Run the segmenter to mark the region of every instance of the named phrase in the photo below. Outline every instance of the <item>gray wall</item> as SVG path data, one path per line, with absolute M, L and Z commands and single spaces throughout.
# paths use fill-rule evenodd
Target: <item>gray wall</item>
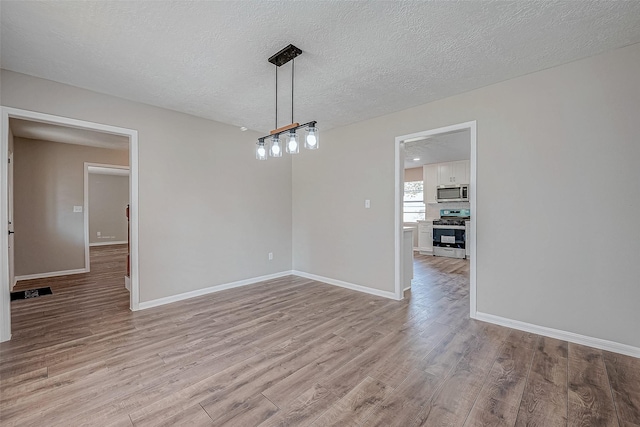
M 16 137 L 14 143 L 14 204 L 15 240 L 15 271 L 17 276 L 80 269 L 85 268 L 84 221 L 84 213 L 73 213 L 73 206 L 84 206 L 84 162 L 91 162 L 124 165 L 128 165 L 128 151 L 112 150 L 69 144 L 20 138 Z
M 640 43 L 631 46 L 382 117 L 322 133 L 322 150 L 305 152 L 293 160 L 293 212 L 294 269 L 391 292 L 394 284 L 394 137 L 477 119 L 478 137 L 477 226 L 477 308 L 481 312 L 639 347 L 640 302 L 640 221 L 636 220 L 640 207 L 640 149 L 638 125 L 640 121 Z M 371 209 L 364 209 L 364 199 L 371 199 Z M 359 169 L 353 167 L 353 158 L 358 158 Z
M 21 74 L 2 70 L 2 105 L 138 130 L 139 146 L 139 259 L 140 301 L 144 302 L 220 284 L 290 270 L 292 257 L 291 216 L 292 195 L 291 186 L 291 158 L 287 157 L 261 162 L 255 160 L 255 142 L 261 134 L 252 131 L 242 132 L 236 127 Z M 269 262 L 267 252 L 274 252 L 274 259 Z
M 89 244 L 115 242 L 126 242 L 128 229 L 126 214 L 126 207 L 129 203 L 129 176 L 122 176 L 90 173 L 88 181 L 89 215 Z M 96 236 L 99 231 L 102 236 Z

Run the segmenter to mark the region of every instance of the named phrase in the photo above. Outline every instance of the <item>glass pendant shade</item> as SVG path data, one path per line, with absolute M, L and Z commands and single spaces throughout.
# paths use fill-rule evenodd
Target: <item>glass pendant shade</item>
M 272 139 L 271 145 L 270 152 L 271 157 L 282 157 L 282 148 L 280 144 L 279 137 L 275 134 Z
M 297 136 L 294 129 L 289 133 L 289 137 L 287 142 L 286 149 L 287 153 L 294 154 L 298 153 L 299 151 L 299 145 L 297 137 Z
M 266 148 L 264 144 L 264 140 L 260 140 L 257 144 L 256 151 L 256 159 L 261 160 L 266 160 L 267 158 L 267 152 Z
M 313 149 L 317 149 L 319 146 L 319 139 L 318 130 L 314 123 L 313 125 L 310 125 L 307 129 L 307 134 L 305 140 L 305 148 L 313 150 Z

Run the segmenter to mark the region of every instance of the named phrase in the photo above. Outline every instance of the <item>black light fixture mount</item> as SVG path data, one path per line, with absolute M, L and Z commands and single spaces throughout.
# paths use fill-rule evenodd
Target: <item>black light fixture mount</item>
M 270 157 L 281 157 L 282 153 L 280 142 L 280 135 L 286 133 L 288 136 L 288 141 L 286 145 L 286 151 L 291 154 L 299 153 L 299 145 L 296 133 L 296 130 L 306 127 L 307 133 L 304 146 L 308 149 L 318 149 L 318 132 L 315 120 L 301 125 L 293 121 L 294 117 L 294 66 L 296 57 L 302 54 L 302 50 L 295 46 L 290 44 L 269 58 L 268 61 L 276 66 L 275 71 L 275 129 L 270 132 L 270 134 L 258 139 L 256 150 L 256 158 L 259 160 L 267 160 L 267 151 Z M 288 62 L 292 62 L 291 83 L 291 123 L 278 129 L 278 68 Z M 271 144 L 269 149 L 264 145 L 270 140 Z
M 273 64 L 279 67 L 287 63 L 295 58 L 301 54 L 302 54 L 302 50 L 291 44 L 290 44 L 269 58 L 268 61 Z

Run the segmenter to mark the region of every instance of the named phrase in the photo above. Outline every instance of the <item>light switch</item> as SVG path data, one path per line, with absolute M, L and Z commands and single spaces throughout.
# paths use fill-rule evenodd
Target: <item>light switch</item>
M 73 206 L 73 212 L 75 213 L 79 213 L 83 212 L 83 206 Z
M 365 201 L 365 208 L 369 209 L 370 207 L 370 201 L 371 200 L 367 199 Z

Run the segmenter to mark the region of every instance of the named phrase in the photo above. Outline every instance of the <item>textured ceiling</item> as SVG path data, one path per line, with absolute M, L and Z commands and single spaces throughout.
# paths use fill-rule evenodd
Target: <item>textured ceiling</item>
M 576 1 L 530 2 L 526 1 L 412 2 L 314 2 L 242 1 L 232 2 L 142 1 L 30 2 L 32 1 L 1 1 L 1 64 L 3 68 L 261 131 L 274 128 L 274 67 L 266 59 L 290 42 L 305 51 L 296 61 L 296 88 L 295 121 L 317 120 L 322 130 L 386 114 L 640 41 L 640 1 Z M 281 68 L 280 126 L 289 122 L 289 63 Z
M 14 136 L 18 137 L 63 143 L 82 145 L 111 149 L 128 150 L 129 146 L 129 141 L 128 137 L 100 132 L 32 121 L 10 118 L 10 127 Z
M 436 135 L 423 140 L 408 142 L 404 142 L 404 152 L 405 156 L 404 165 L 405 169 L 417 167 L 427 164 L 439 163 L 470 159 L 470 130 L 464 130 Z M 420 160 L 412 160 L 416 158 Z

